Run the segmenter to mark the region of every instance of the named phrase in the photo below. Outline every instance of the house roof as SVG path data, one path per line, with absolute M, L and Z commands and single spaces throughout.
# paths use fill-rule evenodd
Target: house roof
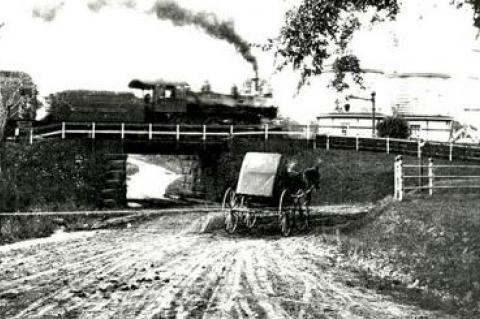
M 372 112 L 351 112 L 337 113 L 333 112 L 331 113 L 321 114 L 316 118 L 319 119 L 331 118 L 334 119 L 372 119 Z M 421 121 L 425 120 L 432 121 L 452 121 L 454 117 L 442 115 L 415 114 L 403 114 L 402 117 L 409 121 Z M 382 113 L 376 113 L 375 116 L 376 119 L 383 119 L 386 115 Z

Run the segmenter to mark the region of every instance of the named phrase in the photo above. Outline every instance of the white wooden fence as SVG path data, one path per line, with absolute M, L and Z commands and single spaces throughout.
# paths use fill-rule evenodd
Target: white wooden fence
M 39 127 L 24 129 L 15 128 L 13 136 L 9 139 L 16 140 L 22 136 L 26 137 L 31 144 L 36 140 L 55 137 L 63 139 L 70 137 L 86 137 L 92 139 L 107 135 L 111 137 L 119 138 L 123 140 L 129 137 L 142 137 L 149 140 L 156 138 L 169 137 L 179 141 L 183 138 L 193 139 L 197 138 L 202 141 L 209 139 L 256 136 L 261 137 L 266 140 L 275 135 L 290 136 L 294 138 L 304 139 L 308 140 L 315 139 L 316 133 L 316 127 L 308 125 L 296 125 L 288 128 L 266 124 L 260 125 L 213 125 L 209 126 L 205 125 L 167 125 L 147 123 L 143 124 L 121 123 L 102 123 L 62 122 Z
M 400 155 L 396 157 L 394 165 L 394 198 L 400 201 L 402 201 L 407 191 L 409 192 L 428 191 L 428 195 L 431 197 L 436 189 L 453 189 L 457 190 L 472 189 L 480 189 L 480 175 L 472 175 L 472 171 L 480 173 L 480 165 L 434 165 L 432 158 L 428 158 L 428 163 L 424 165 L 422 162 L 415 164 L 404 164 L 402 156 Z

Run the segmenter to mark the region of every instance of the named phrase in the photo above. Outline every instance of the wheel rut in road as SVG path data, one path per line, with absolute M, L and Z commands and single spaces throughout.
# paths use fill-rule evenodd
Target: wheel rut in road
M 278 236 L 255 237 L 228 236 L 222 232 L 204 233 L 197 232 L 208 218 L 204 213 L 191 212 L 157 217 L 128 229 L 98 231 L 92 236 L 0 252 L 0 317 L 5 318 L 184 318 L 405 318 L 417 317 L 434 318 L 449 317 L 441 313 L 432 312 L 410 305 L 399 303 L 370 289 L 344 285 L 345 279 L 354 275 L 336 266 L 339 255 L 335 247 L 324 243 L 315 235 L 286 238 Z

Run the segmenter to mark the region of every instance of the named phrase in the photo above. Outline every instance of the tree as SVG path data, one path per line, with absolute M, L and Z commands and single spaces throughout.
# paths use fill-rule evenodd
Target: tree
M 15 71 L 0 71 L 0 142 L 3 142 L 7 122 L 9 118 L 20 119 L 35 119 L 37 101 L 36 100 L 36 87 L 31 77 L 27 73 Z
M 279 69 L 289 65 L 300 71 L 301 77 L 299 84 L 299 88 L 304 85 L 310 76 L 321 75 L 324 71 L 325 63 L 333 60 L 332 65 L 335 76 L 331 84 L 340 92 L 349 87 L 345 80 L 346 74 L 351 73 L 355 83 L 362 85 L 360 62 L 357 56 L 348 51 L 348 46 L 354 33 L 362 27 L 362 21 L 372 24 L 395 19 L 399 11 L 400 0 L 302 0 L 300 5 L 287 13 L 285 22 L 277 39 L 269 41 L 265 48 L 274 48 L 276 57 L 280 58 Z M 471 5 L 474 11 L 473 24 L 480 29 L 480 0 L 450 0 L 451 4 L 459 8 L 465 5 Z
M 394 138 L 405 139 L 410 136 L 410 130 L 408 122 L 401 116 L 396 115 L 394 116 L 388 116 L 383 119 L 377 123 L 376 127 L 377 131 L 377 135 L 380 137 L 389 137 Z

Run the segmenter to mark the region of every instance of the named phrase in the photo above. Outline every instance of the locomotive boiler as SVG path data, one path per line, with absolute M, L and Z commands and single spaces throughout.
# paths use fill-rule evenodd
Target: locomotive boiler
M 277 115 L 277 108 L 271 104 L 271 93 L 241 94 L 234 87 L 231 94 L 224 94 L 216 93 L 205 87 L 199 92 L 192 91 L 188 83 L 159 80 L 155 81 L 144 81 L 136 79 L 129 83 L 130 88 L 142 91 L 142 98 L 136 97 L 133 93 L 100 91 L 73 90 L 60 92 L 50 95 L 50 105 L 46 122 L 69 122 L 127 122 L 181 124 L 257 124 L 274 119 Z

